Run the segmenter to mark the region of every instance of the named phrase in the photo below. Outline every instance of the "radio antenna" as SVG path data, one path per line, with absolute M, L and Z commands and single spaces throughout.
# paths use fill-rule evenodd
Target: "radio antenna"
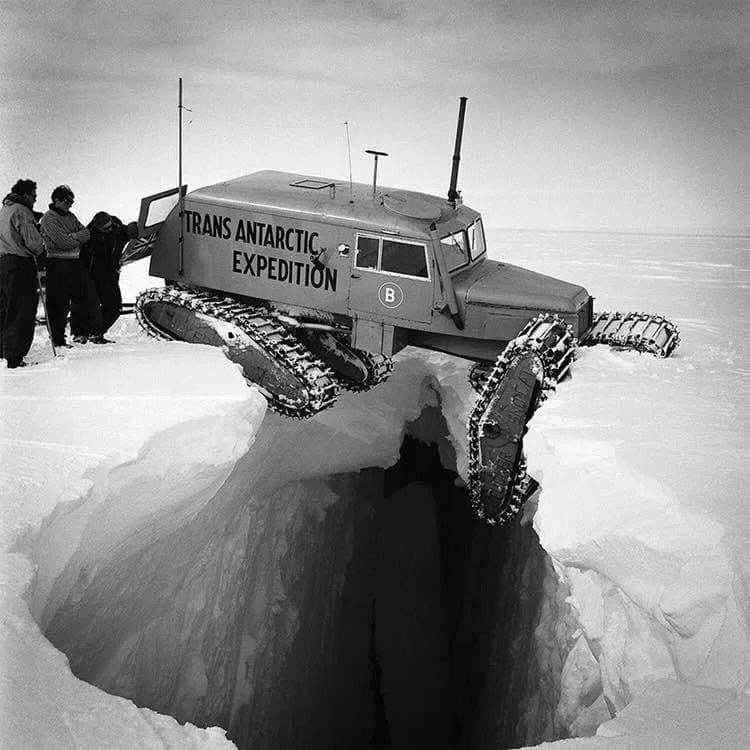
M 353 203 L 353 184 L 352 171 L 351 150 L 349 132 L 349 124 L 347 120 L 343 123 L 345 124 L 347 140 L 348 158 L 349 165 L 350 199 L 350 203 Z
M 190 112 L 193 111 L 183 106 L 183 80 L 180 76 L 179 81 L 178 108 L 178 191 L 179 218 L 180 220 L 178 242 L 178 271 L 179 275 L 183 275 L 184 271 L 184 205 L 185 192 L 182 179 L 183 163 L 183 110 Z
M 182 156 L 183 134 L 182 120 L 183 102 L 183 80 L 180 76 L 179 81 L 178 110 L 178 178 L 179 214 L 180 223 L 179 226 L 178 249 L 178 274 L 183 276 L 184 270 L 184 201 L 182 185 Z

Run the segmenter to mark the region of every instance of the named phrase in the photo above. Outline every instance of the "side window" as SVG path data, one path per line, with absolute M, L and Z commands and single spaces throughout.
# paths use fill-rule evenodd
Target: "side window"
M 405 275 L 428 278 L 426 255 L 424 246 L 415 244 L 401 242 L 383 238 L 382 245 L 382 255 L 381 270 Z
M 379 240 L 375 238 L 362 236 L 358 236 L 357 241 L 357 250 L 355 264 L 357 268 L 377 268 L 378 264 Z

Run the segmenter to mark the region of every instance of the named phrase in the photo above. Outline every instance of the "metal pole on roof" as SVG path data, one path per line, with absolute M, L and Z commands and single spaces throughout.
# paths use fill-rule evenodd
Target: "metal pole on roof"
M 448 199 L 454 207 L 460 195 L 457 189 L 457 185 L 459 165 L 465 113 L 467 97 L 461 96 L 460 101 L 455 146 L 453 158 L 451 179 L 448 194 Z
M 350 195 L 350 203 L 353 203 L 353 179 L 352 172 L 351 149 L 349 133 L 349 124 L 347 120 L 345 122 L 347 141 L 349 168 Z
M 179 221 L 178 254 L 178 271 L 179 275 L 183 275 L 184 271 L 184 195 L 182 187 L 182 142 L 183 138 L 182 127 L 183 96 L 183 80 L 181 76 L 179 79 L 178 128 L 178 185 Z
M 373 188 L 373 198 L 376 194 L 377 179 L 378 157 L 381 156 L 388 156 L 387 152 L 383 152 L 367 149 L 366 153 L 374 155 L 374 165 Z

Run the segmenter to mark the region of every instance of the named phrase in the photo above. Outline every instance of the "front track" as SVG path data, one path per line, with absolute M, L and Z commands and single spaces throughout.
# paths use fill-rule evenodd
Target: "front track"
M 664 317 L 643 313 L 599 313 L 579 342 L 574 338 L 571 329 L 556 316 L 544 314 L 532 319 L 515 339 L 509 343 L 493 365 L 477 364 L 470 372 L 470 382 L 480 395 L 470 415 L 468 429 L 468 483 L 471 502 L 479 516 L 489 523 L 502 523 L 514 517 L 537 483 L 527 475 L 522 443 L 527 423 L 541 402 L 567 372 L 579 343 L 587 346 L 603 343 L 613 347 L 649 353 L 662 357 L 669 357 L 681 341 L 676 327 Z

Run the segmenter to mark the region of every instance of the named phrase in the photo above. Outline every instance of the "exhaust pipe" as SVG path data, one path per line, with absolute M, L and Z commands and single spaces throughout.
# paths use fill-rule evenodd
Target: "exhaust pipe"
M 451 180 L 448 195 L 448 199 L 455 209 L 457 201 L 460 197 L 459 193 L 456 189 L 457 185 L 461 146 L 467 97 L 460 97 L 460 102 L 456 138 L 453 159 Z

